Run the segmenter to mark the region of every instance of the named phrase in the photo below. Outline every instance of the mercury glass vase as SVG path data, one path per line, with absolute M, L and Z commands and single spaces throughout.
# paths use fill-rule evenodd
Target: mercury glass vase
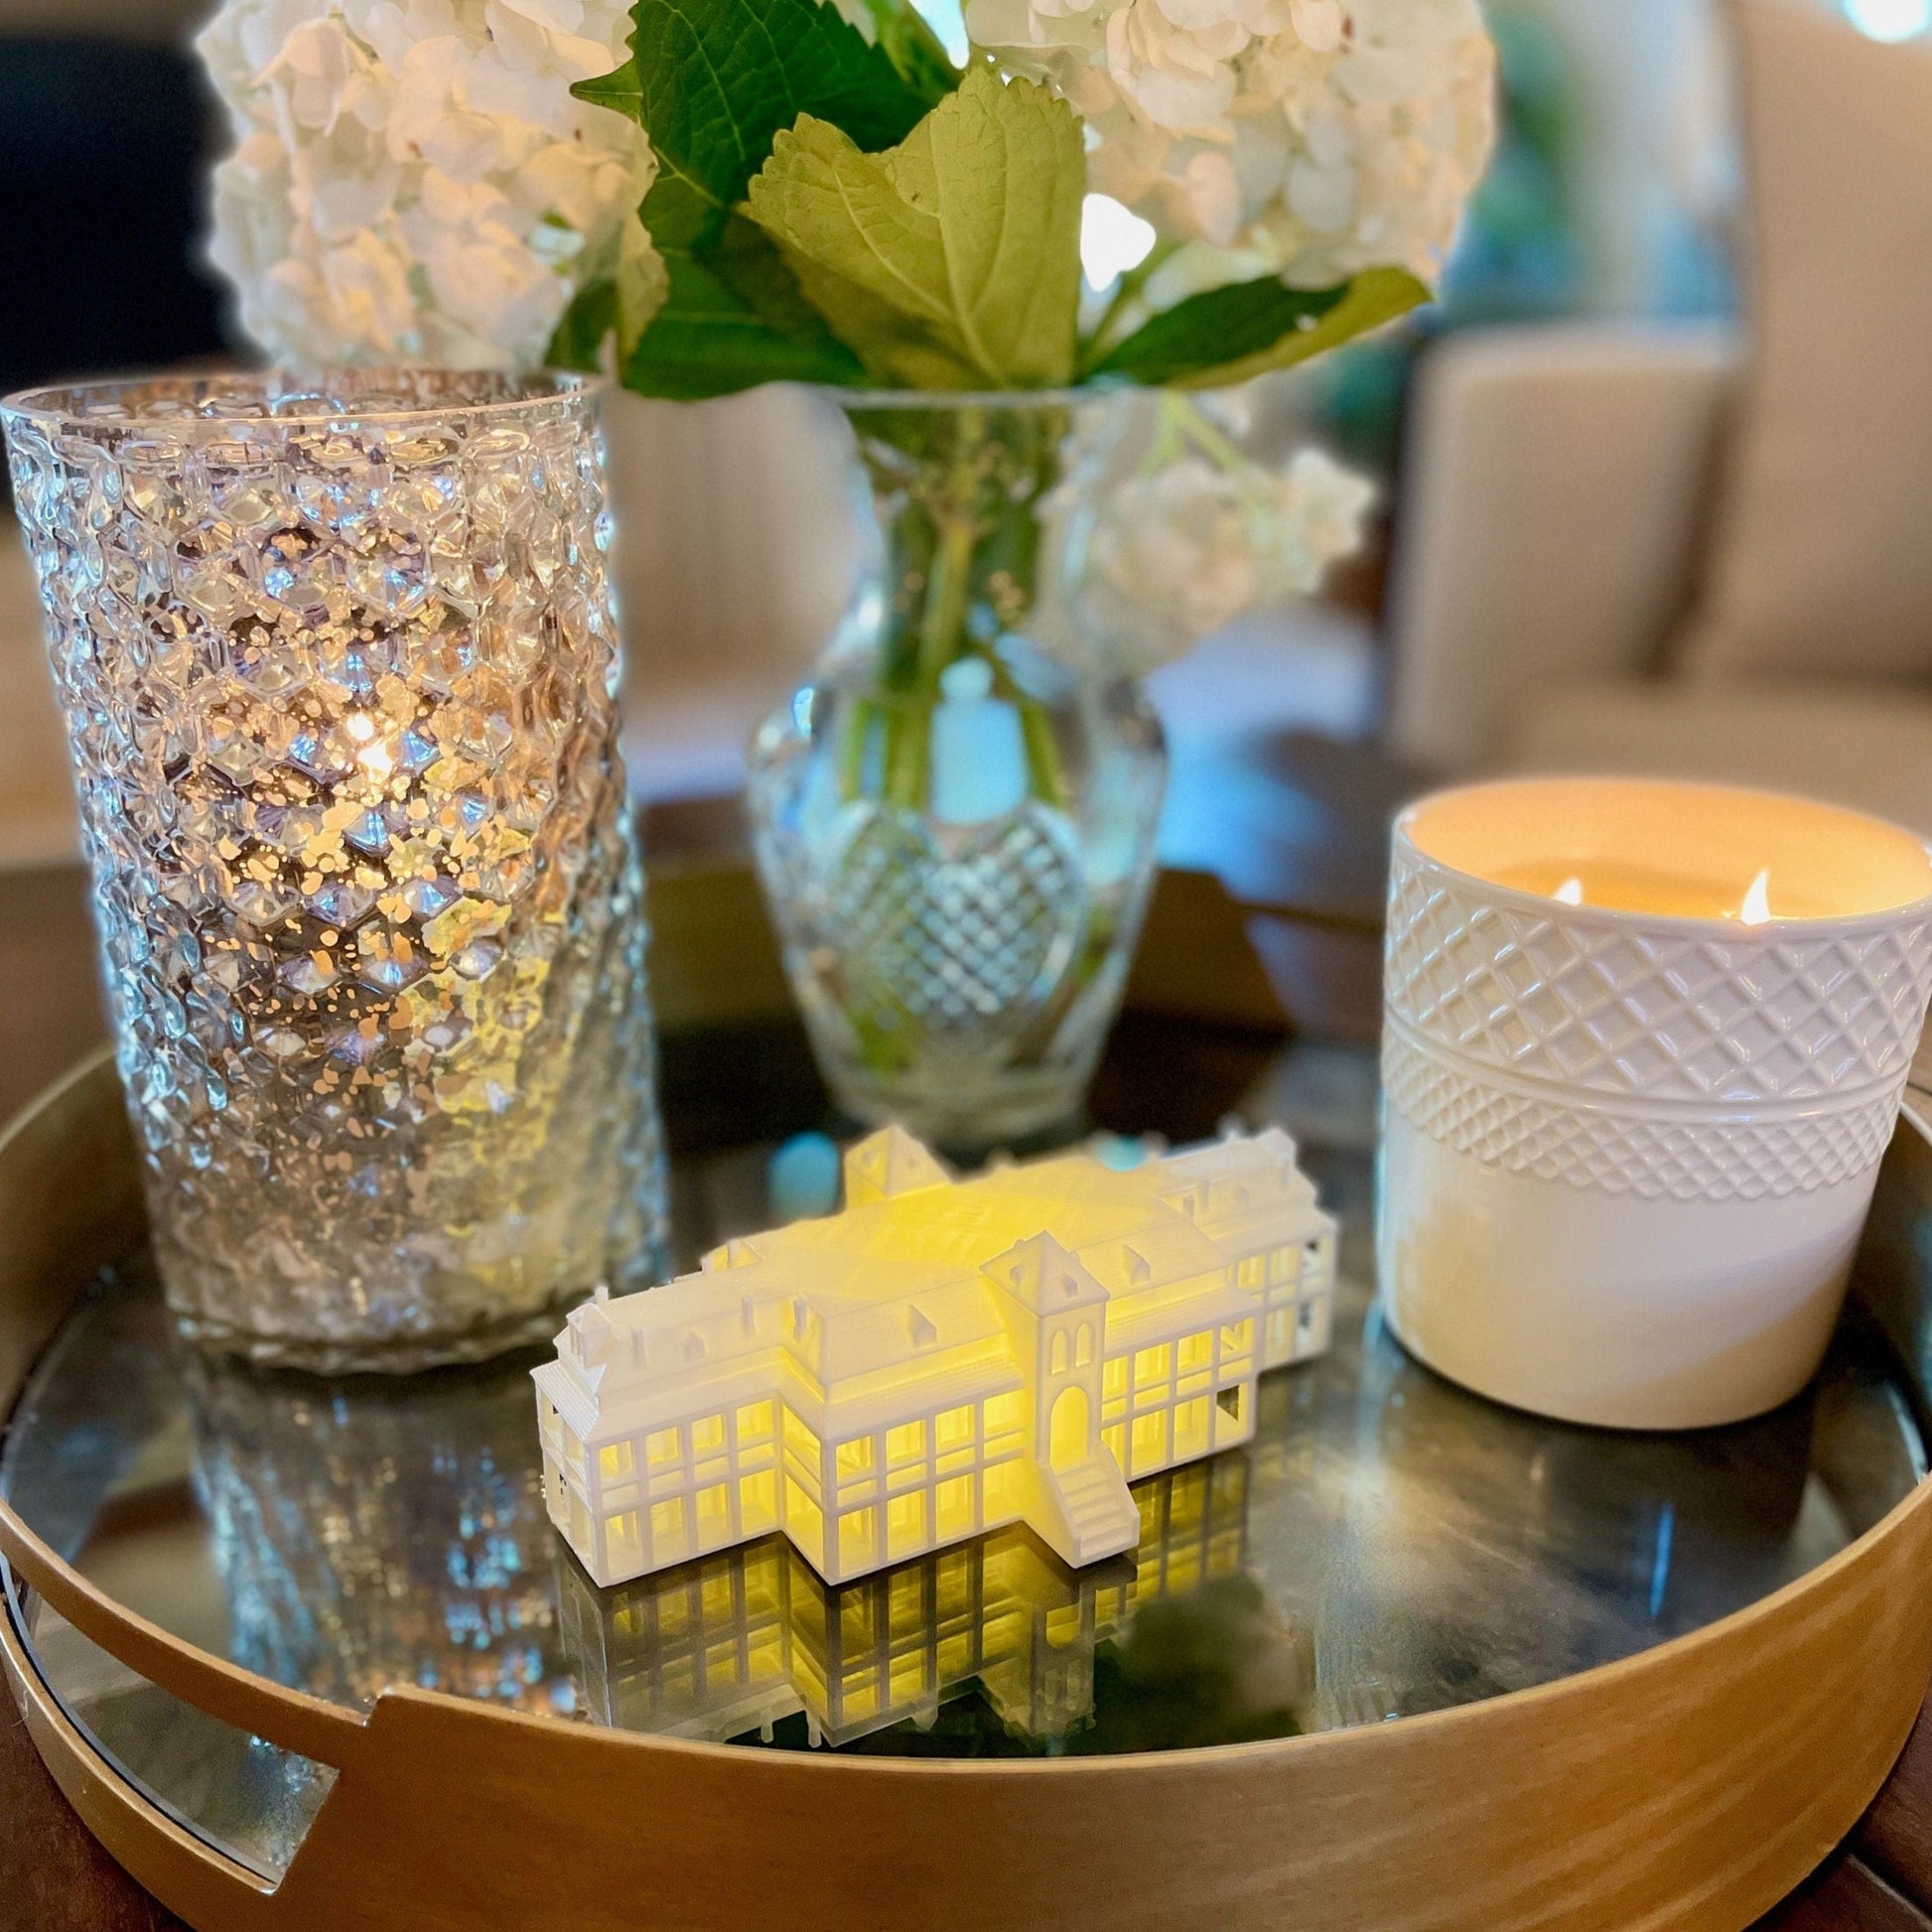
M 15 495 L 41 584 L 58 686 L 67 712 L 123 1082 L 142 1153 L 155 1247 L 172 1309 L 197 1339 L 258 1359 L 324 1368 L 402 1368 L 484 1355 L 547 1331 L 561 1303 L 653 1278 L 663 1240 L 664 1181 L 645 980 L 641 877 L 617 736 L 618 645 L 605 560 L 610 535 L 593 394 L 576 379 L 413 372 L 174 378 L 35 392 L 5 405 Z
M 751 753 L 750 798 L 760 874 L 820 1067 L 842 1108 L 866 1123 L 897 1118 L 926 1140 L 964 1152 L 1027 1138 L 1074 1119 L 1117 1007 L 1148 897 L 1167 759 L 1159 726 L 1141 688 L 1071 637 L 1052 586 L 1055 523 L 1080 447 L 1103 446 L 1116 397 L 857 393 L 840 398 L 880 530 L 878 553 L 813 678 L 759 729 Z

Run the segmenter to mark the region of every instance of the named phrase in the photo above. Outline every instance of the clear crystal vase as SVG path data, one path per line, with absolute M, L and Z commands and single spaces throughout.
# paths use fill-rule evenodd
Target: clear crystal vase
M 406 372 L 318 377 L 220 376 L 52 390 L 13 399 L 5 413 L 17 504 L 38 571 L 71 746 L 123 1079 L 144 1162 L 156 1250 L 172 1308 L 195 1337 L 263 1360 L 329 1368 L 400 1368 L 483 1355 L 548 1331 L 560 1303 L 652 1280 L 662 1251 L 664 1184 L 645 980 L 641 878 L 617 737 L 618 648 L 605 562 L 610 530 L 592 394 L 574 379 Z
M 1112 398 L 857 394 L 843 399 L 880 526 L 881 548 L 814 677 L 760 727 L 752 745 L 750 794 L 759 869 L 817 1058 L 838 1102 L 860 1121 L 899 1120 L 937 1144 L 969 1149 L 1024 1138 L 1075 1117 L 1120 997 L 1147 900 L 1167 761 L 1159 726 L 1137 682 L 1097 671 L 1069 635 L 1050 582 L 1078 412 L 1109 411 Z

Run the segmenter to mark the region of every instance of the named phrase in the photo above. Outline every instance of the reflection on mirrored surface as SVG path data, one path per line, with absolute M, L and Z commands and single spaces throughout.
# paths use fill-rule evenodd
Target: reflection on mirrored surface
M 1890 1356 L 1871 1334 L 1848 1325 L 1821 1380 L 1798 1402 L 1752 1425 L 1677 1438 L 1608 1435 L 1542 1422 L 1471 1398 L 1407 1360 L 1369 1309 L 1366 1161 L 1349 1154 L 1310 1162 L 1344 1228 L 1333 1353 L 1263 1378 L 1252 1445 L 1135 1487 L 1144 1533 L 1134 1556 L 1076 1573 L 1020 1531 L 991 1537 L 833 1590 L 775 1539 L 606 1591 L 595 1588 L 548 1527 L 526 1362 L 339 1384 L 206 1363 L 176 1346 L 139 1256 L 78 1310 L 33 1379 L 0 1457 L 0 1482 L 30 1524 L 119 1601 L 216 1655 L 349 1708 L 366 1709 L 387 1687 L 422 1686 L 597 1724 L 742 1743 L 934 1755 L 1157 1749 L 1375 1722 L 1535 1685 L 1698 1627 L 1801 1576 L 1870 1525 L 1924 1474 L 1924 1449 Z M 173 1699 L 107 1680 L 84 1642 L 44 1623 L 35 1628 L 50 1681 L 113 1757 L 207 1835 L 270 1872 L 298 1838 L 321 1792 L 296 1763 L 267 1775 L 247 1738 L 218 1739 Z
M 527 1381 L 516 1363 L 486 1371 L 332 1385 L 256 1372 L 182 1352 L 182 1387 L 192 1424 L 192 1481 L 231 1625 L 228 1655 L 251 1670 L 340 1704 L 365 1709 L 384 1688 L 400 1683 L 564 1716 L 576 1710 L 571 1678 L 556 1652 L 548 1529 L 531 1445 L 533 1427 Z
M 42 1599 L 29 1600 L 21 1620 L 44 1676 L 59 1687 L 65 1710 L 96 1747 L 160 1808 L 242 1865 L 269 1880 L 280 1880 L 338 1775 L 334 1769 L 251 1735 L 151 1685 L 89 1640 Z
M 728 1740 L 775 1742 L 784 1720 L 801 1718 L 804 1742 L 846 1744 L 895 1725 L 928 1731 L 949 1700 L 975 1690 L 998 1729 L 1021 1741 L 1065 1741 L 1095 1713 L 1095 1652 L 1124 1629 L 1138 1607 L 1242 1578 L 1248 1466 L 1243 1456 L 1227 1455 L 1167 1472 L 1135 1487 L 1143 1538 L 1135 1556 L 1071 1571 L 1024 1529 L 1007 1529 L 848 1585 L 828 1587 L 784 1539 L 775 1536 L 614 1588 L 600 1590 L 563 1552 L 556 1568 L 565 1642 L 591 1717 L 621 1727 Z M 1304 1672 L 1294 1675 L 1298 1692 L 1269 1707 L 1291 1713 L 1309 1688 Z

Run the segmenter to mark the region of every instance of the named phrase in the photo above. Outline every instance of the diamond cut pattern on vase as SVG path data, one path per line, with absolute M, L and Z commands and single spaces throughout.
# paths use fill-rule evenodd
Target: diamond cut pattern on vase
M 1802 1100 L 1896 1082 L 1911 1061 L 1932 980 L 1932 936 L 1926 922 L 1873 924 L 1822 936 L 1739 930 L 1736 939 L 1633 932 L 1614 914 L 1501 905 L 1398 840 L 1392 876 L 1384 982 L 1388 1006 L 1417 1034 L 1472 1064 L 1604 1094 L 1728 1104 Z
M 601 459 L 589 397 L 573 389 L 517 394 L 502 378 L 420 373 L 378 377 L 284 409 L 268 378 L 226 378 L 228 394 L 190 379 L 62 397 L 68 417 L 18 416 L 8 426 L 15 491 L 40 577 L 57 679 L 68 715 L 124 1077 L 144 1153 L 157 1241 L 172 1302 L 206 1330 L 269 1358 L 286 1350 L 477 1352 L 502 1324 L 603 1280 L 649 1280 L 661 1241 L 663 1185 L 651 1077 L 640 875 L 619 754 Z
M 832 872 L 830 896 L 862 1021 L 890 1025 L 899 1013 L 953 1035 L 1002 1035 L 1030 1023 L 1039 998 L 1058 981 L 1081 936 L 1086 914 L 1079 852 L 1062 815 L 1032 801 L 992 823 L 951 838 L 915 814 L 887 807 L 864 807 Z
M 1386 1101 L 1429 1137 L 1485 1164 L 1551 1180 L 1650 1198 L 1740 1200 L 1778 1198 L 1838 1183 L 1871 1169 L 1889 1141 L 1897 1108 L 1896 1097 L 1869 1098 L 1852 1109 L 1750 1119 L 1635 1116 L 1606 1105 L 1579 1106 L 1499 1087 L 1456 1069 L 1390 1034 L 1383 1043 L 1383 1078 Z

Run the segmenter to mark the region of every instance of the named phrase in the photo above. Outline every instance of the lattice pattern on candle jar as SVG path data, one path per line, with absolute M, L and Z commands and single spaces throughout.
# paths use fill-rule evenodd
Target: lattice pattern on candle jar
M 1382 1067 L 1386 1101 L 1431 1138 L 1510 1172 L 1648 1198 L 1771 1200 L 1840 1183 L 1876 1166 L 1890 1138 L 1897 1111 L 1897 1099 L 1884 1094 L 1846 1108 L 1781 1109 L 1755 1118 L 1730 1115 L 1701 1120 L 1604 1104 L 1576 1105 L 1481 1079 L 1408 1042 L 1391 1029 L 1383 1040 Z
M 1628 917 L 1595 907 L 1505 903 L 1398 842 L 1393 861 L 1385 973 L 1386 1005 L 1421 1040 L 1483 1068 L 1592 1093 L 1697 1102 L 1799 1101 L 1890 1085 L 1909 1062 L 1919 1035 L 1929 973 L 1922 921 L 1838 921 L 1829 932 L 1742 928 L 1721 939 L 1696 931 L 1633 931 Z
M 42 583 L 58 682 L 68 712 L 123 1073 L 146 1160 L 157 1245 L 172 1303 L 200 1333 L 263 1357 L 342 1365 L 479 1354 L 545 1325 L 548 1307 L 601 1281 L 635 1286 L 654 1271 L 661 1235 L 661 1160 L 650 1086 L 640 883 L 616 733 L 617 644 L 604 559 L 610 533 L 590 397 L 570 381 L 407 372 L 302 387 L 270 375 L 44 392 L 8 417 L 15 491 Z
M 1695 928 L 1634 929 L 1624 913 L 1500 897 L 1398 841 L 1393 855 L 1386 956 L 1383 1078 L 1388 1104 L 1434 1140 L 1509 1172 L 1647 1198 L 1756 1201 L 1834 1186 L 1874 1167 L 1889 1139 L 1932 974 L 1923 921 L 1881 916 L 1817 930 L 1742 926 L 1717 937 Z

